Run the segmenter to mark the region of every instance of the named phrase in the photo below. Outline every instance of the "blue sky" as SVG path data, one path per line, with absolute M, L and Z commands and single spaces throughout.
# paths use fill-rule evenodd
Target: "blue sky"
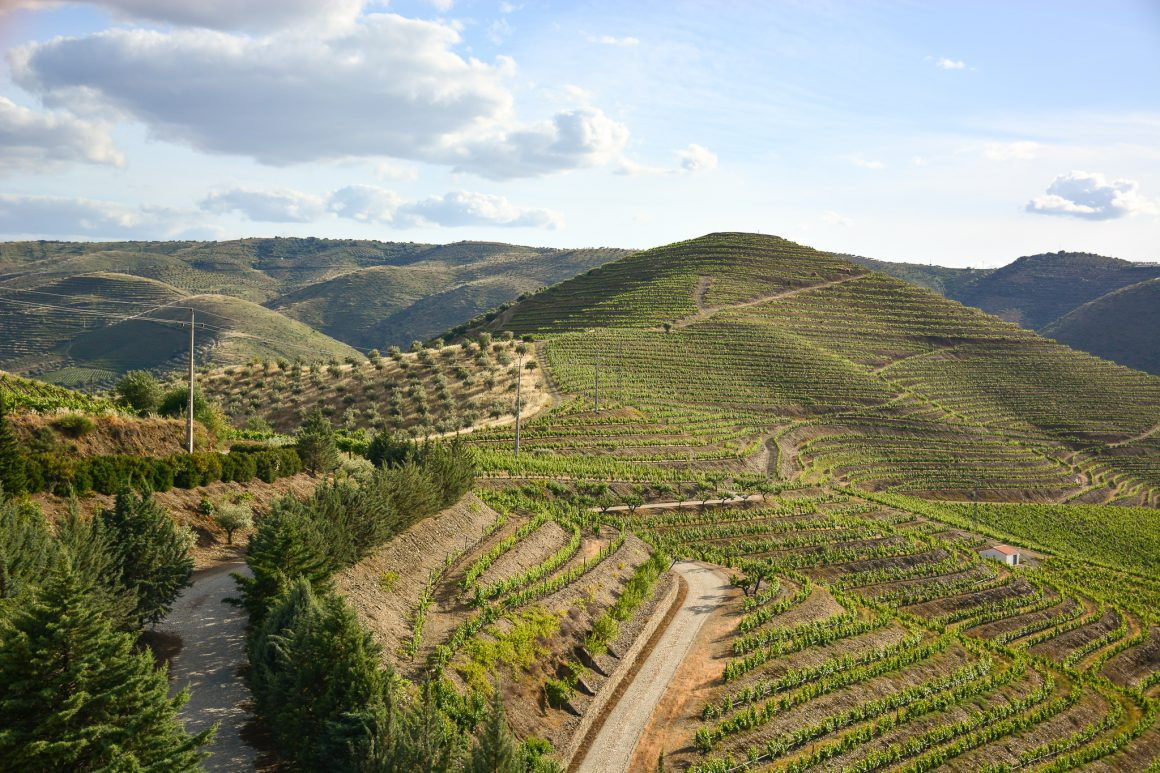
M 306 0 L 89 0 L 0 0 L 0 46 L 7 52 L 0 78 L 0 239 L 219 238 L 304 235 L 432 242 L 485 239 L 537 245 L 647 247 L 722 229 L 770 232 L 821 248 L 887 259 L 976 266 L 1002 265 L 1020 255 L 1065 249 L 1156 261 L 1160 221 L 1160 6 L 1153 2 L 541 2 Z

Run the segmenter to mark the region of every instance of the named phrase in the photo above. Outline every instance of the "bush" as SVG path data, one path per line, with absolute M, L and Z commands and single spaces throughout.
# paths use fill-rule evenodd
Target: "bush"
M 66 436 L 74 438 L 79 438 L 89 434 L 95 430 L 96 426 L 94 422 L 88 417 L 82 414 L 76 413 L 71 413 L 60 417 L 52 421 L 52 426 Z
M 232 544 L 234 531 L 247 529 L 253 527 L 253 514 L 250 507 L 244 504 L 224 503 L 217 507 L 214 519 L 218 526 L 227 532 L 227 544 Z
M 149 372 L 137 370 L 128 372 L 117 383 L 114 388 L 114 393 L 120 402 L 128 406 L 139 414 L 146 415 L 157 410 L 162 400 L 162 389 L 160 383 Z

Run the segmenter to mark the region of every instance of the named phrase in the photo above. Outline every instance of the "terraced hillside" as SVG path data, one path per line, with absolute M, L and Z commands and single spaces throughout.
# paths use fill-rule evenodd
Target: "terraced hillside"
M 1059 500 L 1082 496 L 1087 501 L 1159 502 L 1153 454 L 1132 454 L 1160 421 L 1160 379 L 1083 354 L 925 290 L 772 236 L 718 234 L 640 253 L 534 295 L 490 324 L 543 339 L 547 363 L 562 391 L 577 396 L 525 427 L 523 456 L 512 459 L 510 433 L 498 429 L 476 436 L 485 469 L 547 475 L 562 474 L 641 479 L 689 479 L 689 467 L 767 470 L 782 477 L 831 478 L 875 489 L 906 490 L 940 498 Z M 595 411 L 598 365 L 601 412 Z
M 735 567 L 741 593 L 716 612 L 718 634 L 694 655 L 697 687 L 670 721 L 637 747 L 634 770 L 654 765 L 659 750 L 666 750 L 668 764 L 698 771 L 848 769 L 925 770 L 942 765 L 961 770 L 1066 769 L 1095 762 L 1109 770 L 1144 770 L 1160 750 L 1155 724 L 1160 704 L 1148 695 L 1160 680 L 1160 663 L 1155 656 L 1157 607 L 1135 587 L 1142 582 L 1155 594 L 1156 576 L 1098 575 L 1065 554 L 1024 553 L 1025 565 L 1015 569 L 979 557 L 978 551 L 995 541 L 930 516 L 953 516 L 917 499 L 868 499 L 847 491 L 798 489 L 762 505 L 641 512 L 634 519 L 635 529 L 664 552 Z M 1139 526 L 1104 507 L 1108 531 L 1127 538 Z M 1014 505 L 1007 522 L 1026 516 Z
M 428 348 L 408 353 L 394 351 L 387 357 L 336 359 L 325 365 L 271 359 L 212 370 L 200 380 L 205 393 L 222 406 L 233 425 L 241 427 L 250 419 L 262 419 L 278 432 L 293 433 L 311 411 L 319 407 L 333 423 L 349 431 L 388 429 L 417 436 L 455 432 L 467 428 L 514 421 L 517 375 L 521 380 L 522 414 L 526 416 L 543 410 L 551 402 L 537 367 L 534 350 L 521 354 L 513 340 L 498 340 L 482 346 L 474 344 Z
M 121 323 L 185 300 L 219 315 L 215 324 L 229 333 L 207 329 L 216 344 L 204 351 L 206 365 L 244 362 L 253 356 L 303 356 L 323 361 L 332 356 L 347 356 L 353 347 L 365 350 L 424 339 L 524 294 L 625 254 L 623 250 L 560 250 L 471 242 L 440 246 L 408 243 L 307 239 L 246 239 L 228 242 L 7 243 L 0 246 L 0 367 L 70 385 L 103 387 L 129 368 L 147 368 L 161 373 L 172 366 L 172 336 L 161 328 Z

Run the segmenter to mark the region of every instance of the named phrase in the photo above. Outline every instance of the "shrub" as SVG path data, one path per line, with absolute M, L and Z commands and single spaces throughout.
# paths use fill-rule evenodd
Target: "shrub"
M 52 426 L 66 436 L 73 438 L 79 438 L 89 434 L 95 430 L 96 426 L 94 422 L 88 417 L 82 414 L 76 413 L 70 413 L 57 418 L 52 422 Z
M 232 544 L 234 531 L 247 529 L 253 527 L 253 514 L 251 508 L 245 504 L 225 503 L 218 506 L 214 519 L 218 526 L 227 532 L 227 544 Z

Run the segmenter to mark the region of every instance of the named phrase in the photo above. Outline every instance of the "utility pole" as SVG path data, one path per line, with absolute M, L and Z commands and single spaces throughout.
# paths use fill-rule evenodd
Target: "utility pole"
M 519 352 L 517 362 L 517 384 L 516 407 L 515 440 L 514 456 L 518 459 L 520 446 L 521 410 L 521 398 L 522 376 L 523 371 L 522 366 L 522 360 L 523 354 Z
M 193 426 L 194 416 L 194 357 L 195 335 L 195 313 L 191 307 L 190 312 L 190 337 L 189 360 L 189 377 L 186 432 L 186 444 L 188 453 L 192 454 L 194 450 L 194 430 Z

